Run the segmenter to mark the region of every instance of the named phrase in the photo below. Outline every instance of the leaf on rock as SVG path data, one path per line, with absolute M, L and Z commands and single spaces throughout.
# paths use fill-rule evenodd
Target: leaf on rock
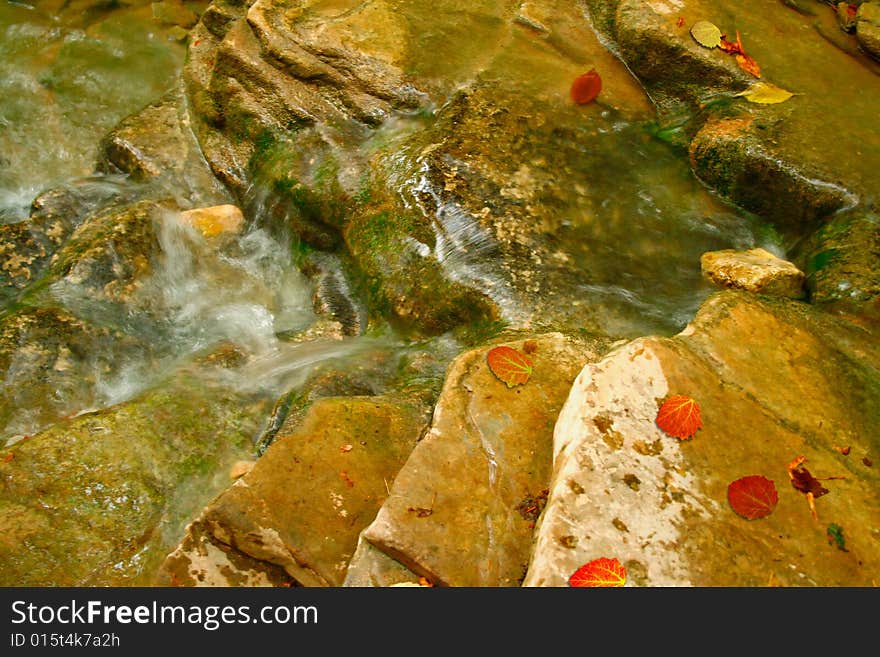
M 722 35 L 720 29 L 712 23 L 707 21 L 698 21 L 692 27 L 690 32 L 695 41 L 702 46 L 708 48 L 717 48 L 721 43 L 721 39 Z
M 519 384 L 525 384 L 531 376 L 533 369 L 533 362 L 529 356 L 508 346 L 500 346 L 490 349 L 487 355 L 488 365 L 493 374 L 511 388 Z
M 745 54 L 736 54 L 735 58 L 740 68 L 758 78 L 761 78 L 761 69 L 757 62 L 749 56 Z
M 820 481 L 813 476 L 802 464 L 789 470 L 790 479 L 793 487 L 798 490 L 806 494 L 811 494 L 815 499 L 829 492 L 829 490 L 822 485 Z
M 667 399 L 659 409 L 656 419 L 656 423 L 663 431 L 672 436 L 681 439 L 689 439 L 702 427 L 701 410 L 696 401 L 690 397 L 682 395 L 676 395 Z
M 571 587 L 621 587 L 625 585 L 626 579 L 626 569 L 616 558 L 608 558 L 602 557 L 586 563 L 576 570 L 569 578 L 568 582 Z
M 792 97 L 793 93 L 767 82 L 758 82 L 753 84 L 747 89 L 737 94 L 736 97 L 742 97 L 752 103 L 767 104 L 774 104 L 784 102 Z
M 761 475 L 749 475 L 729 483 L 727 496 L 730 505 L 737 514 L 747 519 L 755 519 L 767 516 L 774 510 L 778 501 L 778 494 L 773 481 Z
M 578 104 L 586 104 L 592 102 L 598 95 L 602 88 L 602 80 L 600 75 L 593 68 L 590 71 L 575 78 L 570 90 L 570 94 L 573 101 Z

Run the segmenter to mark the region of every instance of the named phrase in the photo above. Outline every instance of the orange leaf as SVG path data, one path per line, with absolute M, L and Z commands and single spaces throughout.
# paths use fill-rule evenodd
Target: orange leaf
M 737 514 L 747 519 L 755 519 L 769 515 L 774 509 L 778 501 L 778 493 L 772 480 L 760 475 L 750 475 L 739 479 L 729 484 L 727 494 L 730 505 Z
M 689 439 L 702 427 L 701 410 L 696 401 L 688 396 L 676 395 L 666 400 L 659 410 L 656 420 L 657 425 L 666 433 L 680 439 Z
M 5 454 L 1 457 L 0 458 L 3 462 L 8 462 L 6 463 L 13 461 L 15 456 L 14 452 L 10 452 L 6 454 Z
M 600 76 L 593 68 L 590 71 L 577 77 L 572 84 L 570 94 L 573 101 L 578 104 L 586 104 L 591 102 L 597 97 L 601 90 L 602 86 L 602 81 Z
M 761 78 L 761 69 L 757 62 L 749 56 L 745 54 L 736 54 L 735 58 L 740 68 L 758 78 Z
M 493 374 L 511 388 L 518 384 L 526 384 L 533 370 L 533 362 L 527 355 L 507 346 L 499 346 L 491 349 L 487 355 L 488 365 Z
M 741 44 L 738 39 L 737 43 L 732 43 L 726 40 L 725 36 L 722 36 L 721 41 L 719 48 L 723 51 L 730 54 L 744 54 L 742 49 Z
M 571 587 L 621 587 L 625 585 L 626 579 L 626 569 L 616 558 L 608 558 L 602 557 L 586 563 L 576 570 L 569 578 L 568 582 Z

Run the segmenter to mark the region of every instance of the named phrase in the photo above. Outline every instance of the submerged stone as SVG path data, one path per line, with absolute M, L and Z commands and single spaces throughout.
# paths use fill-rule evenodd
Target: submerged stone
M 85 413 L 55 425 L 4 450 L 0 465 L 0 582 L 6 586 L 104 586 L 149 585 L 163 557 L 180 538 L 185 523 L 226 482 L 230 464 L 248 454 L 260 414 L 265 411 L 265 400 L 250 399 L 221 388 L 212 388 L 197 377 L 184 375 L 136 398 L 105 410 Z

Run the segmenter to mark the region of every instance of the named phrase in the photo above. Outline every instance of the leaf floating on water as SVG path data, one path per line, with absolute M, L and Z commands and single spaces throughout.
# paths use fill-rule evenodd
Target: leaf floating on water
M 687 439 L 692 437 L 698 429 L 702 427 L 701 410 L 696 401 L 688 396 L 676 395 L 666 400 L 660 408 L 655 422 L 663 431 L 672 436 L 681 439 Z
M 573 101 L 578 104 L 586 104 L 592 102 L 598 95 L 602 88 L 602 82 L 601 77 L 593 68 L 590 71 L 577 77 L 574 81 L 570 90 L 570 94 Z
M 728 500 L 730 505 L 737 514 L 747 519 L 755 519 L 767 516 L 774 510 L 778 501 L 778 493 L 772 480 L 760 475 L 749 475 L 730 483 L 728 487 Z
M 722 35 L 720 29 L 712 23 L 707 21 L 697 21 L 691 28 L 691 34 L 695 41 L 702 46 L 708 48 L 717 48 L 721 43 L 721 39 Z
M 739 97 L 743 97 L 750 102 L 762 104 L 774 104 L 784 102 L 792 97 L 793 93 L 767 82 L 757 82 L 744 91 L 735 95 Z
M 530 357 L 525 354 L 507 346 L 499 346 L 491 349 L 487 355 L 488 366 L 495 376 L 506 384 L 508 388 L 512 388 L 516 385 L 526 383 L 532 374 L 533 368 L 533 363 Z
M 749 56 L 745 54 L 736 54 L 735 57 L 737 62 L 741 69 L 758 78 L 761 78 L 761 69 L 757 62 Z
M 616 558 L 607 558 L 603 557 L 586 563 L 576 570 L 569 578 L 568 582 L 571 587 L 621 587 L 625 585 L 626 579 L 626 569 Z

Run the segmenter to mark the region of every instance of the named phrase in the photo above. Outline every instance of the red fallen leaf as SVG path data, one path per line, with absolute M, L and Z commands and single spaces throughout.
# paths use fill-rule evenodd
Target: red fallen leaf
M 15 456 L 14 452 L 10 452 L 8 453 L 3 455 L 0 459 L 3 462 L 9 463 L 9 462 L 13 461 Z
M 735 57 L 740 68 L 758 78 L 761 78 L 761 69 L 757 62 L 749 56 L 745 54 L 736 54 Z
M 676 26 L 680 28 L 680 27 L 684 26 L 685 22 L 685 20 L 683 16 L 679 16 L 676 22 Z
M 590 71 L 577 77 L 573 82 L 570 90 L 570 94 L 573 101 L 578 104 L 586 104 L 591 102 L 597 97 L 601 90 L 602 86 L 602 81 L 600 76 L 593 68 Z
M 571 587 L 623 587 L 626 581 L 626 569 L 616 558 L 608 558 L 602 557 L 586 563 L 576 570 L 569 578 L 568 582 Z
M 340 474 L 341 478 L 344 480 L 348 487 L 354 487 L 354 482 L 349 476 L 346 471 L 341 471 Z
M 858 9 L 858 5 L 852 4 L 847 4 L 846 11 L 847 15 L 851 18 L 853 18 L 857 15 Z
M 828 489 L 823 486 L 820 481 L 816 478 L 802 465 L 806 461 L 805 457 L 799 456 L 788 466 L 789 475 L 793 487 L 803 493 L 812 495 L 814 499 L 819 497 L 829 492 Z
M 493 374 L 511 388 L 518 384 L 526 384 L 533 370 L 533 363 L 530 357 L 525 354 L 507 346 L 497 346 L 488 351 L 487 358 L 488 365 Z
M 749 475 L 741 478 L 729 484 L 727 494 L 730 505 L 737 514 L 747 519 L 756 519 L 769 515 L 774 509 L 778 501 L 778 494 L 773 481 L 761 475 Z
M 680 439 L 690 439 L 702 425 L 701 414 L 701 409 L 695 400 L 687 396 L 681 395 L 676 395 L 667 399 L 659 409 L 656 421 L 657 425 L 666 433 Z

